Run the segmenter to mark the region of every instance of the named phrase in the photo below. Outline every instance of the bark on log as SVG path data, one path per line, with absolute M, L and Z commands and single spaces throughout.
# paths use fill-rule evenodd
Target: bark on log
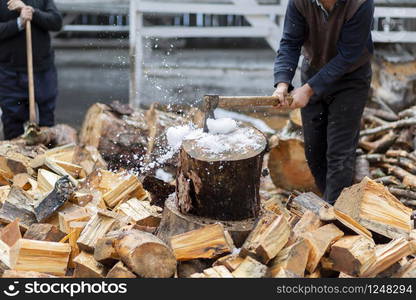
M 255 148 L 239 149 L 235 149 L 219 154 L 207 153 L 203 147 L 199 146 L 198 140 L 184 140 L 180 153 L 180 164 L 178 170 L 176 193 L 177 193 L 177 205 L 182 213 L 189 213 L 198 216 L 212 218 L 225 221 L 236 221 L 255 217 L 259 214 L 260 204 L 259 190 L 263 159 L 267 142 L 264 136 L 260 131 L 252 129 L 255 134 L 252 141 L 256 143 Z M 244 126 L 240 127 L 245 130 L 250 128 Z
M 122 261 L 135 273 L 141 277 L 150 278 L 168 278 L 174 275 L 176 268 L 176 260 L 170 248 L 158 238 L 148 233 L 135 230 L 131 230 L 126 232 L 114 241 L 114 246 Z

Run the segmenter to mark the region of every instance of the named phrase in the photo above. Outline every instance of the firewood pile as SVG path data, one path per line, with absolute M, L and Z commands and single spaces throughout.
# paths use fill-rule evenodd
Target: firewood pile
M 168 140 L 163 133 L 170 127 L 200 119 L 196 110 L 186 115 L 160 111 L 154 107 L 147 110 L 135 111 L 116 103 L 111 105 L 95 104 L 88 112 L 81 131 L 78 144 L 69 144 L 49 149 L 41 145 L 27 146 L 21 140 L 0 142 L 0 272 L 3 277 L 14 278 L 38 277 L 114 278 L 185 277 L 198 278 L 325 277 L 416 277 L 416 239 L 409 203 L 396 199 L 394 188 L 414 192 L 401 186 L 410 184 L 413 174 L 403 164 L 413 158 L 403 156 L 398 137 L 384 151 L 368 149 L 361 157 L 371 164 L 370 176 L 382 171 L 385 175 L 365 177 L 359 183 L 344 191 L 333 208 L 313 193 L 301 193 L 287 197 L 288 193 L 273 184 L 271 178 L 260 166 L 266 166 L 268 155 L 262 149 L 266 147 L 258 132 L 252 131 L 260 140 L 259 147 L 243 155 L 230 157 L 224 165 L 201 153 L 194 154 L 195 145 L 190 142 L 177 153 L 166 152 Z M 381 124 L 365 119 L 367 128 L 363 136 L 378 136 L 382 133 L 411 129 L 411 121 L 404 116 Z M 207 186 L 213 185 L 212 178 L 232 182 L 237 188 L 226 191 L 231 195 L 244 195 L 244 207 L 250 207 L 249 212 L 223 200 L 209 206 L 227 185 L 221 184 L 211 195 Z M 381 130 L 375 127 L 405 120 L 406 124 Z M 393 168 L 398 168 L 409 175 L 399 177 Z M 230 168 L 220 175 L 213 166 L 220 170 Z M 382 157 L 376 161 L 374 155 Z
M 416 208 L 416 146 L 415 142 L 416 126 L 416 107 L 414 106 L 397 113 L 378 109 L 366 108 L 363 120 L 363 129 L 361 133 L 359 145 L 360 146 L 356 169 L 356 181 L 358 182 L 367 176 L 388 187 L 391 193 L 397 197 L 401 202 L 410 207 Z

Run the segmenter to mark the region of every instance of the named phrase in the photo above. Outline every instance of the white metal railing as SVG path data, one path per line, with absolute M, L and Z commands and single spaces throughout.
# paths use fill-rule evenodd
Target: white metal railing
M 274 1 L 260 0 L 221 0 L 209 0 L 188 2 L 179 0 L 169 1 L 131 0 L 130 5 L 130 46 L 131 68 L 130 93 L 130 103 L 134 106 L 140 106 L 140 94 L 143 75 L 143 53 L 144 49 L 143 38 L 192 38 L 196 37 L 203 38 L 208 38 L 212 37 L 219 38 L 238 38 L 251 37 L 264 38 L 268 42 L 272 49 L 277 50 L 278 44 L 281 33 L 281 26 L 287 5 L 288 0 L 281 0 L 278 5 Z M 251 26 L 214 26 L 198 27 L 172 26 L 143 26 L 143 14 L 175 15 L 173 14 L 200 14 L 223 15 L 243 15 Z

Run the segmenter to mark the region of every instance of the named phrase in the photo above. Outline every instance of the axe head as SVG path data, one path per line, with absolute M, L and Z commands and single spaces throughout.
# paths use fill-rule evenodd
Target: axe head
M 202 110 L 204 114 L 203 119 L 203 132 L 208 132 L 207 120 L 210 119 L 215 119 L 214 110 L 218 107 L 219 101 L 219 96 L 217 95 L 208 95 L 204 96 L 204 101 Z

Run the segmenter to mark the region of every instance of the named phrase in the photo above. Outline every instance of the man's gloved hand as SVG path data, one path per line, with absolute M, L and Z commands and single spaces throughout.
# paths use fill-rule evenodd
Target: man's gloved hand
M 21 11 L 26 5 L 20 0 L 10 0 L 7 2 L 8 8 L 8 9 L 12 11 L 16 11 L 21 12 Z

